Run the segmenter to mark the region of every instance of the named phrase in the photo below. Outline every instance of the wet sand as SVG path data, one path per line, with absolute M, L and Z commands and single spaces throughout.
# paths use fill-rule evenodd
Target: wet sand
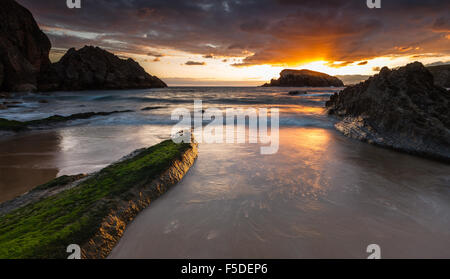
M 332 130 L 317 128 L 282 128 L 280 132 L 280 151 L 274 155 L 260 155 L 260 146 L 252 144 L 200 144 L 199 159 L 183 181 L 141 213 L 126 230 L 124 236 L 111 254 L 111 258 L 365 258 L 367 244 L 380 244 L 384 258 L 449 258 L 450 240 L 450 166 L 436 162 L 380 148 L 349 139 Z M 85 173 L 98 170 L 134 150 L 160 141 L 170 132 L 170 127 L 141 126 L 81 126 L 26 134 L 1 142 L 0 155 L 2 199 L 6 200 L 62 174 Z
M 61 175 L 72 175 L 97 171 L 137 149 L 156 144 L 169 136 L 168 128 L 160 128 L 152 126 L 133 127 L 109 126 L 75 126 L 47 131 L 38 131 L 22 133 L 0 140 L 0 202 L 10 200 L 27 192 L 37 186 L 45 183 Z
M 286 128 L 281 130 L 281 148 L 278 154 L 271 156 L 260 156 L 258 146 L 244 145 L 200 145 L 199 160 L 180 184 L 140 214 L 136 220 L 127 228 L 123 237 L 111 254 L 109 258 L 367 258 L 366 247 L 371 243 L 380 244 L 383 258 L 450 258 L 450 166 L 403 154 L 347 139 L 334 131 L 311 128 Z
M 9 200 L 30 190 L 36 186 L 47 182 L 56 177 L 58 173 L 57 162 L 60 140 L 56 132 L 41 133 L 23 134 L 0 142 L 0 202 Z

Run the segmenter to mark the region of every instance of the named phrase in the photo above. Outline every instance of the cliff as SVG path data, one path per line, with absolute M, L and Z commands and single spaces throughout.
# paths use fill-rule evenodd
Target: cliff
M 113 54 L 99 48 L 91 47 L 85 47 L 79 50 L 70 49 L 58 63 L 51 64 L 49 58 L 49 52 L 51 48 L 51 44 L 47 36 L 40 30 L 31 13 L 25 8 L 13 0 L 0 0 L 0 92 L 21 92 L 65 90 L 112 89 L 125 89 L 167 87 L 165 83 L 156 77 L 148 74 L 138 63 L 131 59 L 123 60 Z
M 308 70 L 284 70 L 280 73 L 280 77 L 278 80 L 272 79 L 270 83 L 263 85 L 265 87 L 279 86 L 280 87 L 342 87 L 344 86 L 343 82 L 336 77 L 331 76 L 324 73 L 317 72 Z
M 433 75 L 420 62 L 416 62 L 392 71 L 385 67 L 375 76 L 360 84 L 348 87 L 339 93 L 332 96 L 326 104 L 330 115 L 334 115 L 342 120 L 335 127 L 347 136 L 371 143 L 418 155 L 429 157 L 446 161 L 450 161 L 450 104 L 450 94 L 443 88 L 435 85 Z
M 0 65 L 0 91 L 31 91 L 36 90 L 39 72 L 44 68 L 50 64 L 49 57 L 49 53 L 51 46 L 49 39 L 39 28 L 30 12 L 13 0 L 0 0 Z

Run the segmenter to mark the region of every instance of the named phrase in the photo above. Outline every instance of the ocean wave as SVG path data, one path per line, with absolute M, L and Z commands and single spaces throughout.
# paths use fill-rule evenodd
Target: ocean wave
M 130 125 L 134 126 L 147 125 L 174 125 L 180 122 L 177 120 L 171 120 L 170 115 L 148 115 L 137 113 L 129 113 L 127 114 L 114 115 L 106 117 L 97 117 L 90 120 L 89 119 L 90 125 L 98 125 L 102 126 L 117 125 Z M 329 128 L 333 128 L 334 124 L 333 120 L 323 115 L 317 116 L 287 117 L 279 117 L 279 127 L 313 127 L 329 129 Z M 202 125 L 207 125 L 211 123 L 211 120 L 202 120 Z M 271 125 L 271 119 L 269 116 L 267 123 L 269 128 Z M 194 118 L 191 118 L 191 125 L 194 126 Z M 248 126 L 248 120 L 247 118 L 244 125 Z M 225 126 L 226 120 L 224 116 L 223 123 Z M 234 124 L 237 125 L 237 121 L 235 118 Z

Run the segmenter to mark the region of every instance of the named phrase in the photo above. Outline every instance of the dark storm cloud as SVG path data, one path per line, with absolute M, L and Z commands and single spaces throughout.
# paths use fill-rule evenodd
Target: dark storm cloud
M 49 35 L 54 46 L 60 48 L 79 47 L 85 44 L 100 45 L 111 50 L 142 54 L 148 53 L 145 47 L 172 48 L 205 56 L 247 56 L 238 66 L 269 63 L 274 64 L 292 64 L 320 58 L 330 61 L 363 61 L 380 55 L 433 53 L 450 54 L 450 33 L 448 12 L 450 8 L 450 0 L 434 0 L 426 1 L 412 0 L 382 1 L 382 9 L 367 9 L 366 0 L 349 0 L 345 1 L 331 0 L 318 1 L 314 0 L 223 0 L 219 1 L 151 0 L 82 0 L 82 9 L 67 9 L 65 0 L 48 1 L 40 0 L 18 0 L 21 4 L 30 9 L 39 23 Z M 54 30 L 65 30 L 76 31 L 70 33 Z
M 433 29 L 436 31 L 450 32 L 450 16 L 447 16 L 443 17 L 437 18 L 433 25 Z M 449 10 L 448 12 L 450 12 Z

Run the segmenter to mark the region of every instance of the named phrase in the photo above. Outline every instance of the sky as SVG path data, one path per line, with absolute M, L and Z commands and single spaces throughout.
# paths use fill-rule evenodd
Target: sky
M 56 61 L 71 47 L 79 48 L 85 45 L 101 46 L 121 57 L 131 57 L 140 63 L 150 74 L 158 76 L 170 85 L 211 85 L 244 86 L 259 85 L 279 76 L 282 69 L 308 69 L 355 80 L 377 73 L 382 66 L 397 67 L 415 61 L 430 64 L 450 63 L 450 0 L 381 0 L 381 9 L 369 9 L 365 0 L 175 0 L 81 0 L 81 9 L 68 9 L 65 0 L 18 0 L 18 2 L 30 10 L 41 28 L 49 37 L 52 43 L 51 59 Z

